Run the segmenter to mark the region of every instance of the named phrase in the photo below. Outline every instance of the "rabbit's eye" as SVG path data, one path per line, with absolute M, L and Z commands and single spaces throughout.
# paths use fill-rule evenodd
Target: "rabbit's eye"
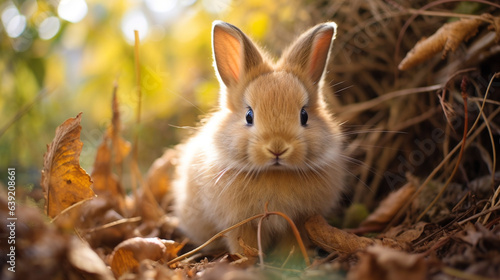
M 302 108 L 300 114 L 301 125 L 304 126 L 306 126 L 308 119 L 308 115 L 305 109 L 306 108 Z
M 246 119 L 247 125 L 253 125 L 254 114 L 252 109 L 250 107 L 246 114 Z

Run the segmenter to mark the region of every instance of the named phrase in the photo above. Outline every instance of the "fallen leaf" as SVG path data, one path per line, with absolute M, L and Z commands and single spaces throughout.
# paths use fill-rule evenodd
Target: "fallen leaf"
M 416 187 L 412 182 L 409 182 L 396 191 L 391 193 L 382 201 L 374 212 L 368 216 L 366 220 L 361 223 L 360 227 L 370 227 L 368 228 L 376 227 L 380 228 L 388 224 L 395 216 L 402 207 L 407 204 L 411 196 L 415 193 Z
M 171 260 L 177 257 L 179 252 L 184 246 L 186 244 L 182 243 L 179 243 L 172 240 L 166 240 L 162 239 L 161 242 L 165 245 L 166 249 L 166 251 L 163 257 L 164 260 L 167 261 Z
M 305 226 L 308 235 L 312 242 L 318 246 L 329 252 L 337 251 L 341 253 L 350 254 L 374 244 L 375 244 L 375 240 L 364 237 L 360 237 L 336 228 L 329 225 L 323 217 L 319 215 L 317 215 L 310 218 L 306 221 Z
M 41 185 L 44 191 L 46 212 L 52 218 L 68 207 L 80 201 L 94 197 L 95 195 L 90 186 L 92 182 L 91 178 L 79 164 L 79 158 L 83 144 L 80 140 L 80 133 L 82 128 L 80 125 L 82 112 L 74 118 L 70 118 L 56 129 L 55 136 L 51 144 L 47 146 L 47 151 L 44 156 L 44 166 L 42 172 Z
M 375 239 L 359 236 L 331 226 L 327 222 L 320 214 L 309 218 L 305 224 L 306 231 L 312 242 L 328 252 L 333 252 L 335 251 L 344 254 L 350 254 L 355 253 L 368 247 L 375 244 L 377 244 L 406 251 L 410 250 L 410 247 L 408 243 L 389 238 Z
M 414 241 L 420 237 L 426 228 L 432 224 L 424 222 L 418 222 L 417 224 L 409 226 L 407 225 L 399 225 L 395 227 L 390 228 L 387 232 L 384 233 L 384 237 L 391 238 L 403 242 L 409 243 Z
M 161 157 L 155 160 L 148 171 L 145 181 L 145 185 L 158 200 L 160 203 L 160 198 L 164 197 L 169 191 L 171 186 L 170 183 L 171 179 L 169 174 L 171 174 L 174 167 L 174 162 L 176 159 L 176 150 L 170 149 L 165 152 Z
M 125 210 L 124 193 L 117 176 L 112 173 L 111 151 L 109 147 L 109 139 L 106 135 L 98 148 L 91 176 L 93 180 L 93 184 L 92 187 L 96 194 L 100 196 L 104 196 L 114 205 L 117 210 L 123 214 Z
M 405 57 L 398 66 L 399 70 L 407 70 L 429 59 L 439 52 L 443 51 L 442 58 L 444 59 L 449 51 L 455 51 L 462 42 L 466 41 L 472 37 L 477 33 L 478 28 L 484 21 L 477 19 L 462 19 L 454 22 L 445 24 L 440 28 L 430 37 L 421 39 Z
M 168 201 L 165 201 L 170 188 L 171 174 L 174 168 L 174 162 L 176 154 L 174 150 L 167 150 L 162 156 L 154 161 L 149 170 L 142 186 L 138 193 L 138 205 L 137 209 L 140 211 L 138 215 L 142 216 L 144 220 L 151 221 L 155 221 L 166 214 L 161 206 L 167 207 Z
M 81 232 L 85 234 L 85 239 L 90 243 L 92 247 L 105 246 L 114 247 L 131 235 L 132 230 L 136 227 L 136 224 L 126 223 L 114 224 L 118 221 L 126 219 L 114 209 L 106 208 L 110 205 L 103 205 L 103 208 L 97 208 L 100 206 L 90 202 L 87 207 L 82 207 L 82 218 L 83 220 Z M 99 197 L 94 200 L 107 201 L 103 198 Z M 96 208 L 93 210 L 90 208 Z
M 121 126 L 119 107 L 117 96 L 117 84 L 115 84 L 113 89 L 112 100 L 112 110 L 113 114 L 111 123 L 108 127 L 101 143 L 98 148 L 93 168 L 91 175 L 94 182 L 93 187 L 94 191 L 99 195 L 107 196 L 105 197 L 111 201 L 114 206 L 121 214 L 125 214 L 126 210 L 124 192 L 117 175 L 113 173 L 113 166 L 118 170 L 118 175 L 122 173 L 121 166 L 124 159 L 130 152 L 131 146 L 129 142 L 125 140 L 120 136 Z
M 68 259 L 72 266 L 87 274 L 93 278 L 91 279 L 114 279 L 113 275 L 106 265 L 98 255 L 91 249 L 89 245 L 81 241 L 81 240 L 74 236 L 71 240 L 69 244 Z
M 127 272 L 137 273 L 141 261 L 147 259 L 155 261 L 163 260 L 167 261 L 173 256 L 175 257 L 182 246 L 177 243 L 159 239 L 160 238 L 146 238 L 136 237 L 124 241 L 117 246 L 115 248 L 111 256 L 109 261 L 112 271 L 117 278 Z
M 113 113 L 111 126 L 108 127 L 107 134 L 112 140 L 113 153 L 114 159 L 116 165 L 120 165 L 123 161 L 126 156 L 130 153 L 131 149 L 131 144 L 120 136 L 121 126 L 121 121 L 120 116 L 119 105 L 117 95 L 117 85 L 116 83 L 113 90 L 112 101 L 112 111 Z
M 427 264 L 422 255 L 415 255 L 378 245 L 376 245 L 366 249 L 366 251 L 359 254 L 359 260 L 356 266 L 348 274 L 347 279 L 381 280 L 398 280 L 402 279 L 409 280 L 414 280 L 427 279 Z

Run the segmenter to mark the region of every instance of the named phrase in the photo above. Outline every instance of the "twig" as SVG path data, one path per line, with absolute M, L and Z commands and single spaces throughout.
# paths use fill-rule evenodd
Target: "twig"
M 500 209 L 500 205 L 498 205 L 496 206 L 491 208 L 487 210 L 483 210 L 483 211 L 468 218 L 457 223 L 460 225 L 462 225 L 467 222 L 474 219 L 490 213 Z
M 486 91 L 480 111 L 480 112 L 474 123 L 471 127 L 467 136 L 468 142 L 470 142 L 476 138 L 479 134 L 484 129 L 485 125 L 484 123 L 475 130 L 482 113 L 484 109 L 489 92 L 490 87 L 494 78 L 500 77 L 500 72 L 496 72 L 490 80 L 490 83 Z M 420 193 L 423 189 L 434 177 L 437 173 L 451 157 L 461 146 L 461 142 L 452 149 L 432 172 L 428 175 L 426 179 L 417 189 L 409 201 L 413 201 Z M 408 203 L 398 211 L 398 212 L 388 224 L 386 227 L 386 230 L 392 226 L 402 215 L 408 208 L 412 203 Z M 498 108 L 488 116 L 487 120 L 493 119 L 496 115 L 500 113 L 500 108 Z M 467 142 L 466 146 L 469 144 Z
M 362 112 L 375 107 L 391 99 L 408 95 L 419 93 L 429 92 L 441 89 L 444 86 L 441 84 L 434 85 L 423 87 L 399 90 L 387 93 L 376 98 L 365 102 L 351 105 L 343 106 L 337 109 L 337 114 L 342 114 L 340 113 L 346 112 L 351 114 L 357 112 Z
M 266 203 L 265 208 L 265 212 L 263 216 L 261 218 L 258 223 L 257 232 L 257 236 L 258 252 L 259 260 L 261 268 L 262 269 L 264 269 L 264 253 L 263 251 L 261 234 L 262 230 L 262 223 L 265 217 L 266 218 L 267 217 L 268 209 L 267 210 L 268 203 Z
M 139 170 L 138 163 L 138 137 L 140 129 L 139 129 L 141 118 L 141 102 L 142 98 L 141 81 L 140 65 L 139 54 L 139 44 L 140 46 L 139 32 L 136 30 L 134 30 L 135 41 L 134 48 L 135 67 L 136 77 L 137 101 L 136 127 L 132 149 L 132 159 L 130 164 L 131 168 L 132 188 L 133 193 L 136 200 L 138 197 L 137 192 L 137 188 L 138 182 L 142 185 L 142 179 L 141 174 Z
M 499 185 L 496 190 L 493 196 L 492 196 L 490 204 L 492 208 L 493 207 L 498 206 L 500 203 L 500 201 L 497 201 L 495 204 L 495 201 L 499 195 L 500 193 L 500 185 Z M 489 218 L 491 212 L 489 212 L 483 219 L 482 224 L 485 225 Z M 486 204 L 483 210 L 483 211 L 487 208 L 488 204 Z
M 428 175 L 426 179 L 417 189 L 413 195 L 408 201 L 413 201 L 420 193 L 423 189 L 434 177 L 437 173 L 448 161 L 457 150 L 461 147 L 461 143 L 459 143 L 451 150 L 434 170 Z M 385 230 L 389 229 L 397 221 L 398 221 L 402 214 L 407 210 L 411 203 L 407 203 L 406 205 L 402 207 L 387 226 L 386 226 Z M 474 124 L 469 131 L 469 134 L 473 131 L 475 132 L 472 135 L 468 135 L 467 138 L 468 140 L 466 146 L 468 146 L 472 140 L 476 138 L 484 128 L 485 124 L 484 123 L 478 127 L 476 131 L 474 131 Z M 498 108 L 488 116 L 488 120 L 490 120 L 500 113 L 500 108 Z
M 246 219 L 232 226 L 221 231 L 212 237 L 207 241 L 193 250 L 173 259 L 166 264 L 171 265 L 198 252 L 207 246 L 211 243 L 218 238 L 223 236 L 228 232 L 241 226 L 253 220 L 260 218 L 261 220 L 266 217 L 270 215 L 277 215 L 283 217 L 289 224 L 296 238 L 304 258 L 306 265 L 309 266 L 311 265 L 309 258 L 308 258 L 306 249 L 302 240 L 299 232 L 293 221 L 285 214 L 281 212 L 276 211 L 268 212 L 266 202 L 265 211 L 263 214 L 259 214 Z M 262 250 L 260 243 L 259 246 L 259 257 L 260 257 Z
M 75 203 L 61 211 L 61 212 L 50 221 L 50 223 L 54 223 L 63 215 L 72 211 L 78 207 L 91 200 L 94 199 L 95 195 L 94 197 L 87 198 Z M 46 214 L 48 215 L 48 210 Z M 47 200 L 48 202 L 48 199 Z
M 286 259 L 284 261 L 281 266 L 281 268 L 285 268 L 286 265 L 293 255 L 295 251 L 295 246 L 292 246 L 291 250 L 290 250 L 288 255 Z
M 112 227 L 118 225 L 126 223 L 132 223 L 137 222 L 142 220 L 142 217 L 141 217 L 137 216 L 139 217 L 126 218 L 120 219 L 103 225 L 84 231 L 87 233 L 95 232 L 96 231 L 101 230 Z
M 304 244 L 300 236 L 300 234 L 296 226 L 292 220 L 285 214 L 281 212 L 269 212 L 269 215 L 278 215 L 282 217 L 288 222 L 291 227 L 295 237 L 297 241 L 306 263 L 306 266 L 311 266 L 310 261 L 307 255 L 307 252 Z
M 245 224 L 253 220 L 260 218 L 264 216 L 264 214 L 260 214 L 253 216 L 242 221 L 232 226 L 221 231 L 213 236 L 207 241 L 193 250 L 173 259 L 166 264 L 168 265 L 172 265 L 172 264 L 190 256 L 200 251 L 211 243 L 218 238 L 223 236 L 228 232 Z
M 438 194 L 431 203 L 426 207 L 422 213 L 418 216 L 417 221 L 421 220 L 425 214 L 430 210 L 441 197 L 442 196 L 454 177 L 460 165 L 463 154 L 465 149 L 465 145 L 467 141 L 468 129 L 468 115 L 466 85 L 466 80 L 465 75 L 462 80 L 462 96 L 464 103 L 464 123 L 463 136 L 460 150 L 457 161 L 453 170 L 451 174 L 446 182 Z
M 495 182 L 496 159 L 496 150 L 495 145 L 493 140 L 493 136 L 491 130 L 488 120 L 484 114 L 484 110 L 485 102 L 484 100 L 481 107 L 480 108 L 480 116 L 482 116 L 488 128 L 490 138 L 492 141 L 493 160 L 492 175 L 492 186 Z M 484 99 L 485 101 L 486 100 L 489 93 L 490 88 L 492 84 L 493 80 L 500 77 L 500 72 L 496 72 L 492 77 L 489 82 L 488 87 L 487 87 Z M 500 190 L 500 185 L 495 192 L 491 200 L 491 207 L 497 206 L 500 202 L 499 200 L 496 204 L 495 202 Z M 484 218 L 482 222 L 485 225 L 490 216 L 489 212 Z M 486 210 L 487 204 L 484 209 L 482 210 Z
M 462 14 L 447 12 L 434 11 L 430 11 L 414 9 L 408 9 L 408 13 L 415 15 L 435 16 L 442 17 L 456 18 L 477 19 L 486 22 L 491 23 L 492 25 L 493 21 L 492 20 L 480 15 Z

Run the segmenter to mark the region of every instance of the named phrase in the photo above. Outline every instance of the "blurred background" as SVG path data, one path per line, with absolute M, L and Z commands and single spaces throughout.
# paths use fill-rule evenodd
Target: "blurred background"
M 139 155 L 141 169 L 146 170 L 155 158 L 159 157 L 164 149 L 178 142 L 185 131 L 176 127 L 196 124 L 199 115 L 207 114 L 217 103 L 218 85 L 212 66 L 210 39 L 211 24 L 214 19 L 221 19 L 240 26 L 258 41 L 275 41 L 287 39 L 293 33 L 297 2 L 277 1 L 187 0 L 143 0 L 121 1 L 67 0 L 56 1 L 6 1 L 0 3 L 0 111 L 0 170 L 10 167 L 18 167 L 18 185 L 38 184 L 46 146 L 52 141 L 57 125 L 83 111 L 81 138 L 84 144 L 80 159 L 82 167 L 90 173 L 97 146 L 111 118 L 111 96 L 114 81 L 118 84 L 118 96 L 125 137 L 130 140 L 135 130 L 140 130 Z M 137 91 L 134 61 L 134 30 L 138 30 L 140 38 L 141 91 L 143 96 L 141 124 L 136 126 Z M 270 26 L 279 21 L 288 33 L 270 34 Z M 277 48 L 269 50 L 279 55 L 280 44 L 266 44 Z

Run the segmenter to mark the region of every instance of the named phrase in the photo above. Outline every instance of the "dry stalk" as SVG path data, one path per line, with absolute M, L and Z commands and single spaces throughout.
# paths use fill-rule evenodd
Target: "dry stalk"
M 473 140 L 480 134 L 486 125 L 485 126 L 485 122 L 476 129 L 480 118 L 481 118 L 484 111 L 484 107 L 487 102 L 489 93 L 493 79 L 500 77 L 500 72 L 494 74 L 490 80 L 489 84 L 487 88 L 484 96 L 482 100 L 482 105 L 481 105 L 479 114 L 475 121 L 471 127 L 467 135 L 468 143 L 464 144 L 466 148 L 470 143 Z M 434 177 L 437 173 L 450 159 L 453 154 L 461 147 L 462 143 L 459 143 L 449 152 L 439 164 L 427 177 L 425 181 L 418 187 L 414 194 L 409 201 L 413 201 L 419 195 L 423 189 Z M 394 225 L 401 217 L 411 204 L 409 203 L 402 207 L 399 211 L 394 217 L 391 221 L 386 227 L 387 229 Z M 495 117 L 500 112 L 500 108 L 498 108 L 487 117 L 484 121 L 489 121 Z
M 421 192 L 426 185 L 432 180 L 437 173 L 450 159 L 455 152 L 461 147 L 461 143 L 459 143 L 450 151 L 435 169 L 430 173 L 426 179 L 417 189 L 414 194 L 409 201 L 413 201 Z M 469 134 L 475 132 L 471 135 L 467 135 L 468 140 L 465 146 L 467 147 L 484 129 L 485 125 L 484 123 L 474 130 L 477 123 L 476 121 L 469 131 Z M 391 221 L 386 227 L 387 229 L 393 226 L 401 217 L 403 213 L 407 210 L 411 203 L 409 203 L 402 207 L 399 211 L 394 217 Z M 500 113 L 500 108 L 498 108 L 488 116 L 488 120 L 492 119 Z
M 307 267 L 311 265 L 309 258 L 303 242 L 301 238 L 298 230 L 293 221 L 285 214 L 281 212 L 276 211 L 268 212 L 266 202 L 265 211 L 263 214 L 259 214 L 246 219 L 240 222 L 221 231 L 213 236 L 207 241 L 193 250 L 171 260 L 166 265 L 171 265 L 181 260 L 193 255 L 201 250 L 220 237 L 224 236 L 228 232 L 235 229 L 256 219 L 261 219 L 261 221 L 266 217 L 270 215 L 277 215 L 282 217 L 288 222 L 291 227 L 295 237 L 296 238 L 304 258 Z M 263 254 L 262 249 L 261 242 L 259 241 L 259 257 Z M 258 240 L 260 239 L 260 226 L 257 234 Z M 261 266 L 264 267 L 262 258 Z
M 490 139 L 491 139 L 493 155 L 492 180 L 492 184 L 494 184 L 495 180 L 496 160 L 496 150 L 491 129 L 488 119 L 486 118 L 484 114 L 484 109 L 485 103 L 484 101 L 482 105 L 480 108 L 480 115 L 483 119 L 488 128 Z M 490 208 L 492 208 L 499 205 L 500 204 L 500 200 L 495 203 L 495 201 L 497 198 L 500 192 L 500 186 L 499 186 L 492 197 L 490 203 Z M 496 72 L 492 77 L 489 82 L 484 99 L 486 100 L 491 86 L 494 79 L 500 77 L 500 72 Z M 483 225 L 486 224 L 491 214 L 491 212 L 489 212 L 483 219 L 482 221 Z M 487 210 L 488 205 L 485 205 L 483 211 Z
M 468 115 L 466 85 L 466 80 L 465 75 L 462 80 L 462 96 L 464 103 L 464 126 L 463 137 L 461 143 L 459 155 L 454 168 L 451 174 L 446 182 L 438 194 L 431 203 L 426 207 L 422 213 L 418 216 L 417 221 L 421 220 L 423 217 L 434 205 L 442 196 L 454 177 L 460 165 L 463 155 L 465 149 L 465 145 L 467 141 L 468 129 Z

